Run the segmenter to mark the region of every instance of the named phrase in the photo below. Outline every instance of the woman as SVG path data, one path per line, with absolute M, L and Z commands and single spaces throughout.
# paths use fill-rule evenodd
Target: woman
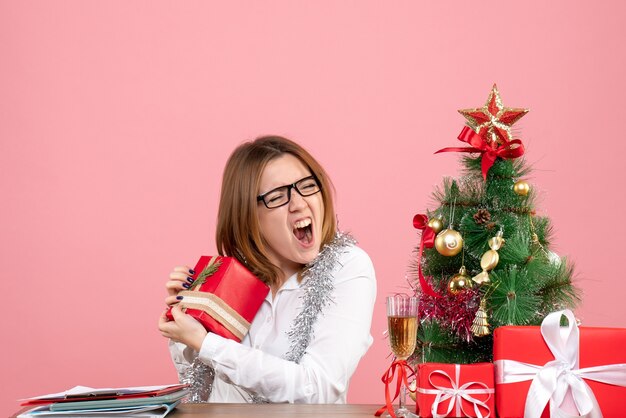
M 348 235 L 337 232 L 330 180 L 320 164 L 298 144 L 281 137 L 262 137 L 238 147 L 229 158 L 224 171 L 216 235 L 219 254 L 235 257 L 257 276 L 268 284 L 271 289 L 252 323 L 248 335 L 239 343 L 207 332 L 200 323 L 176 306 L 178 292 L 188 287 L 190 268 L 176 267 L 166 285 L 168 292 L 166 303 L 173 306 L 174 322 L 161 317 L 159 326 L 162 335 L 170 339 L 171 354 L 182 381 L 191 382 L 195 401 L 207 399 L 211 402 L 264 402 L 345 403 L 349 381 L 359 361 L 371 344 L 370 326 L 376 292 L 375 273 L 370 259 Z M 211 387 L 211 369 L 215 371 Z

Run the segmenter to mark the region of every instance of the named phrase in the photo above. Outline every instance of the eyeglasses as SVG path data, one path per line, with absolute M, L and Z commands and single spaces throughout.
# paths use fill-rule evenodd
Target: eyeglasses
M 321 191 L 321 185 L 315 176 L 309 176 L 304 178 L 303 178 L 292 184 L 279 187 L 269 191 L 257 197 L 257 201 L 263 201 L 264 205 L 269 209 L 276 208 L 285 205 L 291 201 L 291 190 L 294 189 L 303 197 L 315 194 Z

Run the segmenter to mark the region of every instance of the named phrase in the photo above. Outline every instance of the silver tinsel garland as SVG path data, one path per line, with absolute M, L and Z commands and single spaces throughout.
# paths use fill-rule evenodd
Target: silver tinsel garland
M 353 237 L 346 233 L 338 232 L 332 241 L 324 247 L 313 261 L 305 266 L 305 272 L 301 288 L 304 293 L 302 297 L 303 302 L 301 311 L 294 319 L 291 329 L 287 332 L 290 342 L 290 350 L 282 357 L 289 361 L 299 363 L 313 337 L 314 332 L 313 328 L 319 315 L 332 301 L 332 293 L 334 289 L 334 278 L 333 274 L 339 263 L 339 259 L 348 247 L 356 243 Z M 190 383 L 190 396 L 186 402 L 207 402 L 209 396 L 212 389 L 215 372 L 213 368 L 196 358 L 181 378 L 181 383 Z M 243 391 L 249 395 L 248 402 L 259 403 L 269 403 L 267 399 L 238 386 Z
M 313 328 L 318 317 L 325 307 L 332 302 L 332 293 L 334 289 L 334 281 L 333 272 L 337 266 L 340 258 L 348 246 L 354 245 L 356 241 L 347 233 L 338 232 L 332 241 L 326 245 L 314 260 L 305 267 L 305 276 L 302 286 L 304 292 L 302 309 L 294 320 L 292 327 L 288 334 L 290 342 L 290 350 L 283 356 L 287 360 L 299 363 L 307 348 L 313 336 Z
M 191 403 L 203 403 L 207 402 L 211 392 L 215 375 L 213 367 L 204 363 L 197 357 L 193 361 L 179 376 L 180 383 L 188 384 L 189 394 L 184 402 Z

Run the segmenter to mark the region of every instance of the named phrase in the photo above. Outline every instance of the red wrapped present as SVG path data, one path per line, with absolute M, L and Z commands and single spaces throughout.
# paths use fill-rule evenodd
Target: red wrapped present
M 496 369 L 497 415 L 502 418 L 534 418 L 556 416 L 577 416 L 613 418 L 626 416 L 626 329 L 578 327 L 572 311 L 566 310 L 553 313 L 547 316 L 540 327 L 522 326 L 508 326 L 497 328 L 494 333 L 494 361 Z M 568 327 L 559 326 L 563 314 L 568 318 Z
M 192 277 L 194 281 L 188 291 L 182 291 L 178 294 L 184 298 L 179 304 L 185 312 L 201 322 L 208 331 L 239 342 L 245 337 L 256 314 L 269 291 L 269 287 L 255 276 L 233 257 L 211 256 L 201 256 L 194 269 L 195 273 Z M 166 317 L 173 319 L 169 310 Z
M 492 363 L 481 363 L 464 365 L 440 363 L 424 363 L 418 365 L 417 402 L 421 417 L 478 417 L 482 418 L 495 417 L 494 398 L 494 369 Z

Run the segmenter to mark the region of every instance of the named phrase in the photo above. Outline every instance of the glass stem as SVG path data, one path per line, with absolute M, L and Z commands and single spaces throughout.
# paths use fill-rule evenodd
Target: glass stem
M 401 385 L 399 397 L 399 410 L 404 410 L 405 406 L 406 387 L 405 386 L 403 382 Z

